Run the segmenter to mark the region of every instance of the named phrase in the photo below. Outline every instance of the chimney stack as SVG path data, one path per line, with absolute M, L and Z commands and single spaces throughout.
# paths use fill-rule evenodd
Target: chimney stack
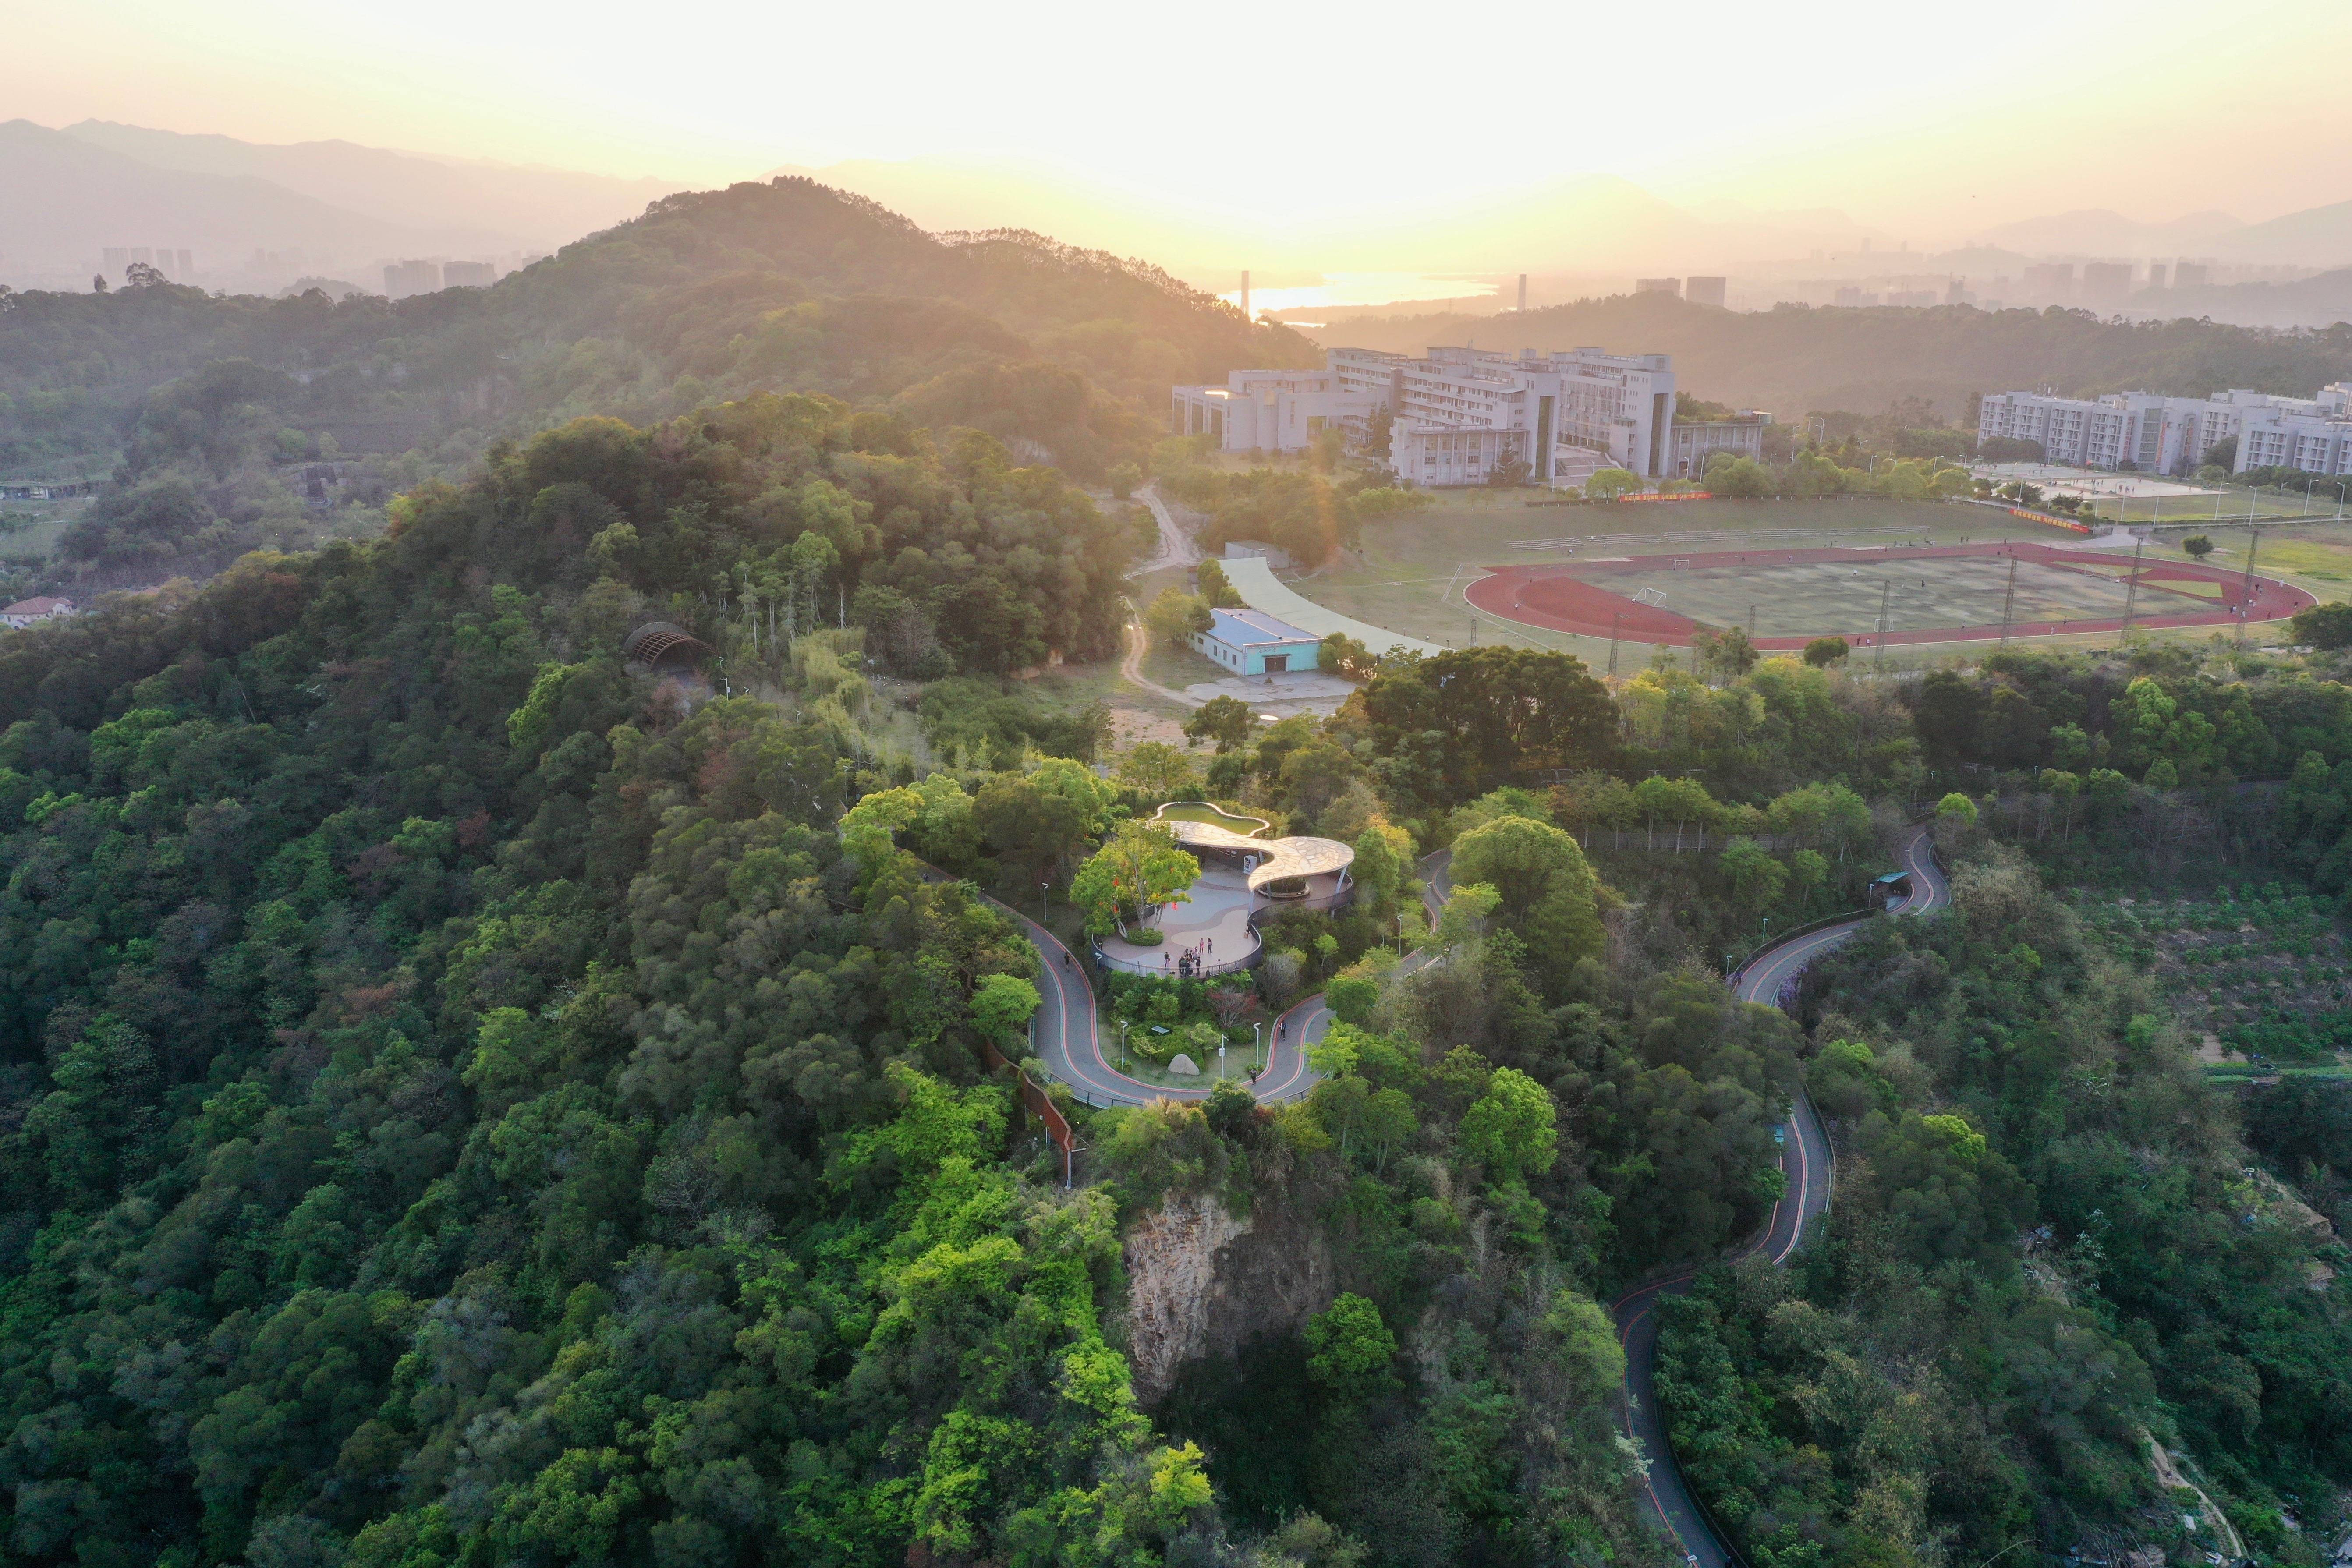
M 1250 272 L 1244 268 L 1241 275 L 1241 309 L 1246 321 L 1252 320 L 1250 310 Z
M 1527 275 L 1523 273 L 1518 275 L 1517 283 L 1517 310 L 1522 313 L 1527 310 Z

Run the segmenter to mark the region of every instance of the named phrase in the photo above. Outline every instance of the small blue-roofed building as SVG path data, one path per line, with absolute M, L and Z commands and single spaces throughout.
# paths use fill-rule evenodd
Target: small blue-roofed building
M 1193 634 L 1191 641 L 1197 651 L 1235 675 L 1259 675 L 1316 670 L 1321 638 L 1255 609 L 1213 608 L 1213 625 L 1208 631 Z

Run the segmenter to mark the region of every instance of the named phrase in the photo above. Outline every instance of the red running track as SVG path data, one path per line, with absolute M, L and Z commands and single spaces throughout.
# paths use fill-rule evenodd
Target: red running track
M 1494 567 L 1465 592 L 1472 605 L 1504 619 L 1565 633 L 1686 647 L 1702 624 L 1677 612 L 1640 603 L 1594 582 L 1616 574 L 1672 570 L 1679 562 L 1696 568 L 1903 561 L 1969 556 L 2009 557 L 2063 570 L 2121 564 L 2116 552 L 2079 551 L 2026 542 L 1874 548 L 1821 547 L 1811 549 L 1664 554 L 1568 564 Z M 2237 625 L 2245 580 L 2242 572 L 2190 563 L 2162 561 L 2143 563 L 2138 575 L 2147 609 L 2135 608 L 2133 625 L 2150 628 Z M 2285 619 L 2317 602 L 2312 595 L 2275 580 L 2257 576 L 2244 619 L 2257 623 Z M 2004 630 L 1997 625 L 1892 631 L 1884 639 L 1890 645 L 1998 639 Z M 2121 631 L 2121 617 L 2012 623 L 2007 632 L 2013 637 Z M 2179 581 L 2221 584 L 2220 601 L 2192 600 L 2194 610 L 2163 609 L 2164 601 L 2188 598 L 2163 586 Z M 1758 637 L 1759 650 L 1800 650 L 1815 637 L 1842 635 L 1836 627 L 1799 636 Z M 1855 647 L 1874 646 L 1875 632 L 1843 632 Z

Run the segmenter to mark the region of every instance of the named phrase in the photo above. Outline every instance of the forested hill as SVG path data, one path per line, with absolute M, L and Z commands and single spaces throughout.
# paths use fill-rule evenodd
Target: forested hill
M 1007 921 L 898 861 L 846 860 L 830 825 L 872 775 L 850 717 L 862 678 L 823 662 L 824 633 L 785 703 L 715 696 L 695 707 L 620 663 L 620 634 L 654 609 L 691 610 L 717 581 L 833 606 L 845 575 L 938 572 L 975 615 L 961 635 L 989 648 L 1108 646 L 1123 537 L 1050 469 L 1015 469 L 977 435 L 942 461 L 893 450 L 889 421 L 787 396 L 646 432 L 593 420 L 496 456 L 476 481 L 413 494 L 383 540 L 245 562 L 186 597 L 125 596 L 77 621 L 9 637 L 0 709 L 0 1563 L 314 1564 L 353 1564 L 877 1563 L 933 1525 L 951 1543 L 974 1504 L 953 1447 L 1019 1423 L 1024 1497 L 1055 1508 L 1036 1528 L 1144 1539 L 1206 1496 L 1196 1461 L 1151 1454 L 1094 1305 L 1117 1271 L 1108 1198 L 1027 1190 L 1002 1162 L 1007 1094 L 979 1084 L 966 1001 L 988 976 L 1034 973 L 1035 955 Z M 965 1279 L 940 1291 L 899 1277 L 938 1241 L 972 1248 Z M 923 1441 L 950 1427 L 929 1498 Z
M 646 421 L 716 399 L 764 391 L 814 390 L 860 400 L 899 400 L 915 417 L 1036 443 L 1072 472 L 1090 476 L 1155 433 L 1170 382 L 1221 377 L 1235 364 L 1314 363 L 1315 350 L 1288 328 L 1247 325 L 1237 311 L 1150 267 L 1013 231 L 934 237 L 868 200 L 793 177 L 663 198 L 635 220 L 586 238 L 487 289 L 450 289 L 393 302 L 380 297 L 216 298 L 164 282 L 99 294 L 27 293 L 0 300 L 0 470 L 80 457 L 100 461 L 145 424 L 150 392 L 216 362 L 250 362 L 210 393 L 252 435 L 341 433 L 343 450 L 399 450 L 420 442 L 453 463 L 476 454 L 492 437 L 525 435 L 584 413 Z
M 1784 308 L 1741 314 L 1693 304 L 1664 294 L 1612 296 L 1519 313 L 1475 316 L 1436 315 L 1349 321 L 1313 334 L 1328 343 L 1418 353 L 1432 344 L 1465 342 L 1505 353 L 1601 344 L 1620 353 L 1670 353 L 1683 389 L 1706 399 L 1794 417 L 1813 410 L 1846 410 L 1873 416 L 1908 397 L 1928 399 L 1946 421 L 1966 416 L 1970 394 L 2045 386 L 2073 396 L 2134 389 L 2194 396 L 2235 387 L 2308 396 L 2315 388 L 2352 374 L 2352 323 L 2313 332 L 2284 332 L 2191 320 L 2125 323 L 2063 309 L 1985 311 L 1971 306 L 1857 310 Z

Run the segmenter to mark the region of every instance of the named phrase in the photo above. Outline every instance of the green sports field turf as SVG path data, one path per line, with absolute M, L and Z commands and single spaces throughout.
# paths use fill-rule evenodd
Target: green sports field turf
M 1970 557 L 1846 564 L 1826 563 L 1612 573 L 1591 579 L 1596 585 L 1629 597 L 1647 592 L 1649 601 L 1710 625 L 1748 626 L 1759 637 L 1867 633 L 1875 628 L 1884 591 L 1890 631 L 1979 626 L 2001 621 L 2010 563 L 2003 559 Z M 2119 617 L 2125 610 L 2126 588 L 2115 579 L 2022 562 L 2017 565 L 2013 622 Z M 2138 605 L 2152 609 L 2160 597 L 2143 591 Z M 2191 608 L 2187 602 L 2163 595 L 2168 608 Z

